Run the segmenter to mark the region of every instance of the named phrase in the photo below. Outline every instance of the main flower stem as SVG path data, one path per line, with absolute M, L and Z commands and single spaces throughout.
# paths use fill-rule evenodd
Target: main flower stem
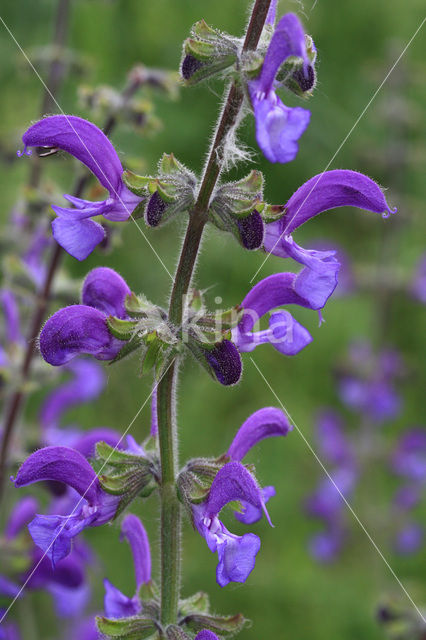
M 158 383 L 157 396 L 157 414 L 159 429 L 159 440 L 162 474 L 160 493 L 161 511 L 161 622 L 164 628 L 177 622 L 181 572 L 181 551 L 180 547 L 181 527 L 181 510 L 176 491 L 176 479 L 178 468 L 177 449 L 176 394 L 175 388 L 178 374 L 179 363 L 174 361 Z M 196 203 L 189 216 L 189 220 L 175 276 L 169 304 L 169 321 L 179 328 L 183 323 L 184 301 L 190 287 L 201 243 L 203 233 L 208 217 L 208 209 L 211 197 L 223 168 L 223 150 L 228 134 L 237 124 L 244 97 L 243 89 L 239 83 L 234 82 L 231 86 L 217 127 L 203 175 Z M 255 0 L 242 51 L 254 50 L 257 46 L 268 12 L 271 0 Z

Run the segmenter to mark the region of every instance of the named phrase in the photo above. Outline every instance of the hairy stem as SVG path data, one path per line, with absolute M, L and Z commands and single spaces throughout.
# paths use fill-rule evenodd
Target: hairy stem
M 158 384 L 157 414 L 159 429 L 159 439 L 162 473 L 160 494 L 161 508 L 161 622 L 164 627 L 177 622 L 180 585 L 181 552 L 180 548 L 181 526 L 181 511 L 176 490 L 176 476 L 178 468 L 177 450 L 176 399 L 175 387 L 178 373 L 178 362 L 173 362 Z M 223 168 L 223 158 L 222 151 L 227 135 L 237 125 L 240 111 L 244 101 L 244 93 L 240 84 L 233 83 L 229 89 L 227 98 L 217 126 L 215 135 L 204 171 L 196 203 L 190 214 L 186 233 L 182 247 L 169 303 L 169 321 L 176 326 L 181 326 L 184 319 L 184 299 L 190 287 L 207 219 L 208 209 L 211 197 Z M 269 8 L 271 0 L 256 0 L 247 29 L 243 50 L 255 50 L 260 38 Z

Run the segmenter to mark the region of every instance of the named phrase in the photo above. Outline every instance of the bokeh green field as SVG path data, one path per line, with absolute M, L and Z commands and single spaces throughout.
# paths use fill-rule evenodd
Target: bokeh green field
M 407 282 L 424 247 L 425 225 L 423 215 L 425 149 L 421 144 L 424 102 L 422 34 L 417 37 L 334 159 L 335 153 L 423 18 L 424 4 L 419 0 L 280 2 L 281 13 L 292 9 L 300 14 L 319 51 L 318 86 L 308 105 L 312 112 L 311 124 L 302 138 L 298 158 L 290 165 L 269 165 L 256 150 L 252 118 L 247 118 L 240 136 L 255 152 L 254 163 L 265 172 L 267 200 L 282 203 L 307 179 L 327 168 L 350 168 L 367 173 L 387 188 L 388 202 L 399 209 L 398 216 L 386 221 L 375 215 L 347 209 L 325 214 L 298 231 L 297 241 L 304 246 L 318 238 L 343 247 L 367 283 L 380 262 L 384 273 L 397 271 Z M 307 553 L 307 539 L 318 527 L 303 514 L 303 501 L 323 471 L 296 430 L 285 441 L 266 441 L 250 455 L 261 483 L 275 485 L 278 495 L 269 503 L 274 528 L 269 528 L 264 520 L 250 528 L 263 539 L 256 567 L 245 585 L 231 585 L 222 590 L 215 583 L 216 558 L 208 550 L 203 540 L 186 524 L 183 537 L 184 559 L 183 594 L 208 590 L 215 610 L 224 613 L 244 612 L 254 623 L 240 636 L 246 640 L 283 639 L 312 640 L 370 640 L 384 637 L 373 616 L 380 595 L 391 591 L 403 595 L 394 578 L 357 523 L 352 521 L 350 541 L 342 557 L 332 566 L 318 566 Z M 259 348 L 254 354 L 255 361 L 309 442 L 313 441 L 314 413 L 322 406 L 337 406 L 332 367 L 356 337 L 370 338 L 375 345 L 391 344 L 402 352 L 412 375 L 402 389 L 405 411 L 384 433 L 388 447 L 406 425 L 420 424 L 424 417 L 425 358 L 424 319 L 422 307 L 402 292 L 394 294 L 384 327 L 377 312 L 378 289 L 329 300 L 324 314 L 326 321 L 319 329 L 316 314 L 301 309 L 296 316 L 313 334 L 314 342 L 296 358 L 285 358 L 270 348 Z M 91 73 L 83 82 L 122 86 L 128 69 L 138 61 L 150 66 L 178 69 L 182 41 L 199 18 L 230 33 L 242 34 L 249 6 L 248 0 L 155 0 L 74 0 L 68 45 L 91 61 Z M 178 401 L 181 459 L 196 455 L 216 455 L 226 450 L 238 426 L 254 409 L 278 404 L 248 356 L 244 358 L 244 377 L 240 386 L 226 390 L 213 382 L 190 360 L 183 367 Z M 155 98 L 157 113 L 164 126 L 154 137 L 137 136 L 130 128 L 118 127 L 111 138 L 123 157 L 142 158 L 149 172 L 163 151 L 171 152 L 195 171 L 200 171 L 220 103 L 221 83 L 212 83 L 191 89 L 182 88 L 177 101 Z M 261 267 L 256 279 L 293 267 L 272 256 L 262 268 L 264 254 L 244 252 L 233 240 L 209 228 L 195 280 L 213 306 L 216 295 L 228 306 L 242 300 L 256 271 Z M 22 132 L 39 114 L 42 86 L 4 27 L 0 24 L 0 138 L 17 149 Z M 129 222 L 123 234 L 123 243 L 109 256 L 94 254 L 81 264 L 68 257 L 66 265 L 74 276 L 81 276 L 100 263 L 118 269 L 133 289 L 164 305 L 171 285 L 169 276 L 139 232 Z M 426 551 L 405 559 L 394 555 L 389 547 L 389 532 L 383 523 L 395 483 L 387 471 L 374 470 L 353 506 L 401 580 L 424 604 Z M 132 358 L 107 369 L 108 385 L 105 394 L 93 405 L 74 410 L 69 421 L 87 428 L 102 425 L 124 430 L 150 392 L 149 380 L 137 378 L 137 361 Z M 49 0 L 2 0 L 0 14 L 28 55 L 49 41 L 56 2 Z M 94 609 L 101 609 L 101 577 L 106 575 L 130 596 L 134 584 L 129 550 L 119 542 L 117 526 L 88 531 L 86 537 L 98 553 Z M 407 159 L 403 176 L 395 175 L 395 185 L 389 182 L 394 132 L 385 114 L 397 95 L 403 100 L 410 126 L 403 144 Z M 53 638 L 49 596 L 38 595 L 17 607 L 27 627 L 25 639 Z M 1 212 L 3 225 L 28 175 L 28 159 L 3 164 L 0 172 Z M 184 227 L 182 219 L 159 230 L 143 229 L 168 270 L 173 272 Z M 157 565 L 158 506 L 154 497 L 137 509 L 150 533 L 156 569 Z M 88 115 L 76 102 L 77 78 L 68 78 L 58 100 L 65 113 Z M 130 431 L 141 440 L 149 431 L 149 409 L 147 405 Z M 67 193 L 73 181 L 68 171 L 59 169 L 51 167 Z M 28 413 L 34 420 L 43 391 L 33 396 Z M 346 414 L 355 438 L 358 425 L 355 417 Z M 398 233 L 389 233 L 389 225 L 398 224 Z M 243 528 L 232 523 L 232 532 Z M 291 95 L 287 104 L 298 103 Z

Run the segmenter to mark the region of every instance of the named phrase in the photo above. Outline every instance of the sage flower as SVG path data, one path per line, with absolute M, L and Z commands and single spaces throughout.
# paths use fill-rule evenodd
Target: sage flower
M 269 343 L 281 353 L 289 356 L 297 354 L 313 340 L 310 334 L 288 311 L 278 311 L 270 314 L 269 329 L 253 332 L 253 328 L 258 320 L 268 312 L 284 305 L 293 304 L 312 309 L 317 309 L 314 304 L 297 293 L 297 284 L 300 274 L 286 273 L 278 273 L 265 278 L 254 286 L 242 301 L 243 316 L 237 327 L 233 330 L 232 339 L 241 352 L 250 352 L 260 344 Z
M 42 356 L 50 364 L 56 366 L 64 364 L 79 354 L 89 354 L 100 360 L 111 360 L 118 354 L 124 343 L 114 337 L 109 331 L 106 320 L 109 315 L 113 315 L 119 318 L 125 317 L 126 313 L 124 305 L 126 296 L 130 293 L 130 289 L 122 277 L 112 269 L 100 267 L 89 272 L 83 284 L 82 293 L 82 304 L 69 306 L 59 310 L 48 319 L 41 332 L 39 345 Z
M 281 436 L 285 436 L 294 428 L 290 424 L 285 414 L 279 409 L 272 407 L 266 407 L 257 411 L 248 417 L 238 430 L 226 454 L 233 461 L 240 462 L 253 447 L 265 438 Z M 240 521 L 246 524 L 253 524 L 262 518 L 263 512 L 263 506 L 256 506 L 251 503 L 244 501 L 240 501 L 242 506 L 242 512 L 235 512 L 234 515 Z M 261 489 L 264 504 L 276 494 L 274 486 L 268 486 Z
M 217 566 L 216 579 L 219 586 L 224 587 L 230 582 L 245 582 L 255 565 L 255 559 L 260 547 L 260 539 L 255 534 L 249 533 L 242 536 L 238 536 L 229 532 L 217 516 L 226 504 L 235 500 L 239 500 L 263 511 L 270 522 L 261 490 L 253 477 L 245 467 L 239 462 L 229 462 L 220 469 L 212 483 L 208 497 L 205 502 L 192 506 L 193 519 L 194 525 L 202 537 L 204 537 L 210 550 L 218 553 L 219 562 Z
M 256 137 L 258 145 L 267 159 L 271 162 L 277 162 L 284 163 L 292 161 L 298 153 L 298 146 L 297 142 L 309 124 L 310 112 L 300 107 L 290 108 L 283 104 L 275 91 L 276 85 L 275 77 L 281 65 L 291 57 L 297 57 L 303 59 L 303 69 L 302 74 L 308 75 L 309 60 L 307 55 L 304 29 L 296 15 L 292 13 L 288 13 L 281 18 L 276 27 L 265 56 L 262 68 L 258 77 L 248 83 L 248 88 L 256 123 Z
M 121 529 L 121 539 L 126 538 L 131 548 L 135 572 L 136 582 L 136 591 L 134 596 L 130 598 L 126 596 L 107 579 L 104 580 L 105 592 L 104 605 L 105 613 L 108 618 L 121 618 L 130 617 L 136 615 L 142 611 L 142 605 L 138 595 L 140 588 L 151 581 L 151 561 L 150 548 L 147 534 L 143 525 L 139 518 L 132 514 L 127 514 L 122 522 Z
M 308 250 L 296 244 L 292 236 L 293 232 L 308 220 L 325 211 L 344 206 L 351 206 L 377 213 L 381 213 L 384 218 L 397 211 L 390 208 L 381 189 L 373 180 L 358 172 L 346 170 L 331 170 L 313 177 L 300 187 L 291 197 L 285 206 L 285 213 L 280 219 L 266 225 L 264 243 L 265 251 L 284 258 L 290 257 L 304 266 L 295 285 L 295 291 L 301 296 L 308 299 L 318 308 L 322 308 L 336 287 L 340 264 L 333 251 Z
M 56 205 L 52 207 L 58 217 L 52 223 L 53 237 L 71 255 L 80 261 L 85 259 L 105 237 L 105 229 L 91 218 L 101 215 L 109 221 L 126 221 L 136 207 L 142 200 L 127 189 L 122 179 L 123 169 L 121 162 L 113 146 L 105 134 L 91 122 L 75 116 L 55 115 L 44 118 L 33 125 L 26 131 L 22 138 L 25 146 L 24 153 L 28 153 L 28 147 L 44 147 L 64 150 L 81 162 L 97 177 L 100 183 L 109 193 L 109 197 L 104 201 L 93 202 L 68 195 L 63 196 L 73 207 L 67 208 Z
M 62 483 L 73 489 L 80 497 L 71 513 L 67 515 L 36 515 L 27 527 L 35 543 L 50 559 L 53 566 L 70 553 L 72 540 L 83 530 L 88 527 L 100 526 L 111 520 L 115 515 L 120 498 L 106 493 L 102 490 L 96 473 L 83 455 L 69 447 L 59 446 L 53 446 L 40 449 L 31 454 L 22 465 L 13 481 L 17 488 L 48 480 Z

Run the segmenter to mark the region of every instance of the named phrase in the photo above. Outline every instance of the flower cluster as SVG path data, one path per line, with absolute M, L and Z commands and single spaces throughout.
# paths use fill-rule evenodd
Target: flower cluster
M 185 43 L 180 73 L 188 86 L 217 74 L 231 78 L 233 83 L 203 176 L 198 176 L 169 153 L 162 156 L 153 175 L 141 176 L 125 169 L 105 132 L 78 116 L 56 115 L 42 118 L 23 134 L 24 154 L 35 148 L 43 155 L 64 151 L 86 166 L 107 193 L 103 200 L 93 201 L 66 194 L 67 208 L 54 203 L 53 239 L 78 261 L 83 261 L 106 239 L 108 224 L 142 217 L 147 227 L 156 228 L 177 217 L 189 220 L 168 309 L 151 302 L 141 293 L 136 295 L 117 271 L 101 265 L 89 271 L 82 284 L 80 304 L 70 304 L 77 296 L 75 288 L 67 291 L 65 305 L 48 318 L 40 332 L 38 344 L 42 359 L 67 377 L 45 396 L 39 415 L 41 446 L 30 454 L 11 479 L 18 489 L 42 482 L 49 493 L 50 501 L 43 511 L 32 498 L 22 498 L 10 517 L 6 531 L 6 545 L 25 537 L 25 567 L 0 575 L 0 593 L 7 598 L 19 597 L 21 583 L 51 592 L 60 616 L 81 617 L 88 599 L 87 569 L 91 561 L 81 535 L 87 529 L 120 520 L 121 536 L 131 547 L 136 587 L 123 592 L 105 577 L 104 611 L 93 621 L 82 618 L 72 631 L 74 638 L 138 638 L 161 637 L 170 640 L 214 640 L 239 632 L 246 622 L 242 615 L 223 617 L 212 613 L 205 594 L 179 598 L 180 574 L 169 580 L 178 565 L 179 513 L 183 507 L 195 530 L 217 556 L 216 580 L 219 587 L 246 582 L 254 567 L 262 543 L 256 533 L 233 534 L 222 521 L 221 511 L 231 503 L 238 523 L 251 526 L 264 517 L 273 526 L 266 505 L 276 493 L 274 486 L 262 486 L 256 478 L 254 466 L 243 462 L 250 450 L 263 439 L 285 436 L 293 429 L 284 412 L 271 406 L 259 409 L 244 421 L 227 450 L 216 458 L 193 458 L 177 469 L 175 387 L 179 365 L 189 353 L 219 383 L 227 387 L 239 383 L 243 368 L 242 354 L 268 342 L 282 355 L 295 356 L 314 339 L 296 318 L 299 307 L 318 312 L 321 324 L 323 309 L 336 287 L 341 263 L 334 249 L 305 249 L 292 239 L 297 228 L 320 213 L 348 206 L 387 216 L 393 212 L 378 184 L 363 174 L 348 170 L 328 170 L 308 180 L 283 203 L 271 204 L 264 200 L 264 177 L 257 169 L 233 183 L 221 179 L 230 159 L 245 155 L 237 148 L 236 131 L 244 113 L 253 113 L 258 145 L 269 162 L 288 163 L 297 157 L 299 140 L 309 124 L 310 112 L 302 107 L 287 107 L 276 92 L 282 87 L 305 99 L 311 95 L 316 83 L 316 47 L 296 15 L 290 12 L 276 22 L 276 1 L 272 1 L 255 51 L 242 40 L 209 27 L 203 20 L 195 25 Z M 210 313 L 201 292 L 192 288 L 192 276 L 206 223 L 234 236 L 243 249 L 292 260 L 298 271 L 277 272 L 259 281 L 230 309 Z M 115 363 L 133 352 L 139 354 L 141 375 L 153 375 L 150 435 L 141 444 L 105 426 L 86 431 L 78 425 L 63 426 L 65 412 L 78 405 L 95 401 L 106 387 L 101 362 Z M 346 532 L 341 496 L 350 498 L 361 477 L 360 454 L 335 413 L 323 412 L 318 424 L 320 454 L 333 467 L 332 478 L 322 482 L 307 504 L 308 513 L 323 520 L 326 530 L 311 541 L 311 552 L 320 560 L 330 561 L 342 547 Z M 394 385 L 401 366 L 396 355 L 386 351 L 376 361 L 370 352 L 356 350 L 354 366 L 341 374 L 339 392 L 345 404 L 376 424 L 395 417 L 401 405 Z M 402 437 L 392 459 L 393 471 L 406 480 L 395 498 L 395 507 L 409 514 L 417 503 L 425 480 L 424 458 L 425 440 L 415 429 Z M 160 589 L 152 578 L 150 545 L 144 525 L 134 513 L 122 514 L 134 501 L 148 498 L 154 491 L 160 497 L 162 517 L 162 583 Z M 0 349 L 0 366 L 6 366 L 12 350 L 23 348 L 17 301 L 12 290 L 6 287 L 0 291 L 6 349 Z M 54 243 L 39 227 L 22 260 L 34 284 L 49 298 L 45 280 L 51 277 L 43 260 L 46 247 Z M 414 522 L 398 533 L 399 549 L 415 548 L 420 535 Z M 127 94 L 119 101 L 122 109 L 129 105 Z M 151 77 L 165 84 L 159 71 Z M 354 371 L 361 358 L 362 376 Z M 286 309 L 292 304 L 296 317 Z M 32 540 L 23 532 L 26 524 Z
M 309 544 L 311 554 L 320 562 L 329 562 L 339 555 L 348 537 L 345 498 L 349 503 L 370 465 L 383 464 L 404 481 L 395 493 L 387 514 L 392 532 L 392 546 L 395 551 L 402 554 L 414 553 L 422 547 L 424 534 L 423 529 L 412 514 L 421 502 L 426 476 L 426 441 L 424 431 L 419 428 L 411 428 L 402 433 L 392 453 L 383 457 L 382 451 L 386 449 L 381 442 L 384 437 L 383 425 L 393 421 L 399 416 L 402 406 L 400 395 L 394 384 L 405 375 L 405 367 L 400 355 L 396 351 L 388 349 L 375 354 L 368 342 L 357 342 L 350 346 L 348 357 L 338 371 L 338 391 L 342 402 L 353 412 L 360 423 L 361 434 L 354 438 L 348 432 L 343 418 L 335 411 L 328 409 L 321 412 L 316 421 L 317 440 L 319 456 L 330 468 L 330 478 L 323 479 L 306 503 L 306 513 L 325 522 L 325 530 L 313 536 Z

